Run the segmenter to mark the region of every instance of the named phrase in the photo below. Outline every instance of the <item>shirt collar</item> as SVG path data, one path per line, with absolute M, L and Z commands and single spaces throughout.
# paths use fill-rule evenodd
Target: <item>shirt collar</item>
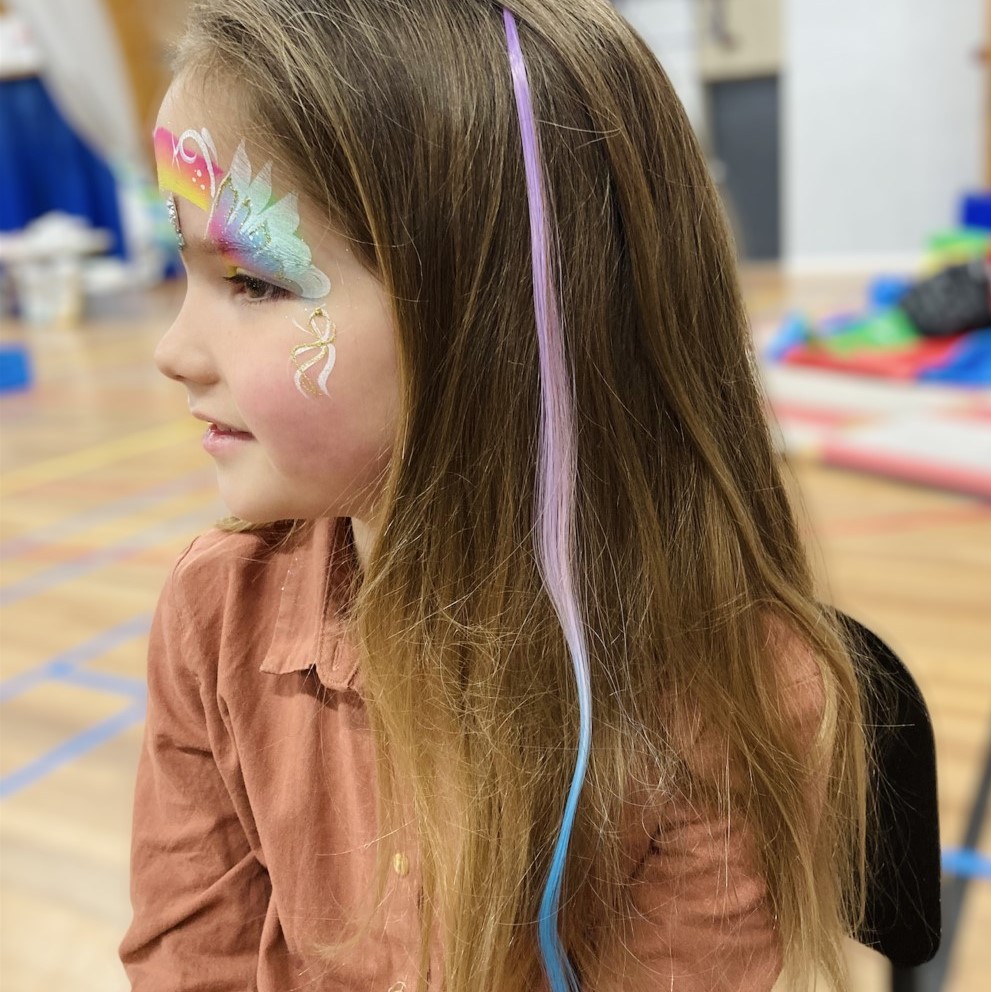
M 345 610 L 348 604 L 348 589 L 357 567 L 349 518 L 319 518 L 305 524 L 278 554 L 280 561 L 281 595 L 274 633 L 260 670 L 266 673 L 282 675 L 315 668 L 320 682 L 330 690 L 361 692 L 361 679 L 358 670 L 358 654 L 346 630 Z

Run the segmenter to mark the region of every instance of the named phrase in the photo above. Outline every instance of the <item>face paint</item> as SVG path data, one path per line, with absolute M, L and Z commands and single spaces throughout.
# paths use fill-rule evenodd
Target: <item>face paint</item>
M 230 170 L 218 189 L 208 225 L 208 233 L 236 263 L 253 269 L 274 281 L 295 286 L 300 295 L 308 299 L 320 299 L 330 292 L 330 283 L 326 274 L 311 264 L 311 250 L 297 233 L 299 222 L 296 196 L 291 192 L 278 201 L 273 200 L 271 180 L 272 162 L 267 163 L 253 178 L 243 140 L 235 152 Z
M 217 165 L 215 147 L 207 129 L 187 129 L 177 138 L 165 128 L 157 128 L 154 138 L 160 188 L 180 196 L 209 213 L 206 232 L 233 265 L 253 270 L 262 278 L 291 288 L 305 299 L 319 299 L 329 294 L 331 286 L 328 276 L 311 263 L 311 250 L 297 232 L 299 220 L 296 194 L 291 193 L 278 200 L 273 200 L 271 179 L 272 163 L 268 162 L 253 176 L 243 140 L 238 146 L 227 174 Z M 170 214 L 181 240 L 173 199 Z
M 309 369 L 321 361 L 325 362 L 323 369 L 318 373 L 317 386 L 322 393 L 329 396 L 326 383 L 335 362 L 336 352 L 334 342 L 336 338 L 336 328 L 323 308 L 318 306 L 311 314 L 306 329 L 293 320 L 293 325 L 303 332 L 308 330 L 314 337 L 315 343 L 296 346 L 291 353 L 291 357 L 297 369 L 294 379 L 297 389 L 306 396 L 317 396 L 316 389 L 306 374 Z M 318 354 L 300 363 L 300 356 L 309 351 L 316 351 Z
M 170 222 L 176 235 L 179 251 L 185 249 L 185 242 L 179 222 L 178 214 L 173 194 L 169 193 L 166 200 L 166 206 Z
M 157 128 L 154 135 L 154 142 L 160 188 L 181 196 L 203 210 L 210 210 L 216 191 L 218 179 L 223 175 L 223 171 L 216 163 L 216 150 L 209 132 L 204 128 L 199 131 L 188 129 L 177 138 L 165 128 Z

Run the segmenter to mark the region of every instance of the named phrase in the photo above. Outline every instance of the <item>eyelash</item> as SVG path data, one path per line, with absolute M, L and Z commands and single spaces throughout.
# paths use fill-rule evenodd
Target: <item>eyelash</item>
M 245 302 L 249 304 L 260 304 L 279 301 L 290 298 L 293 294 L 284 288 L 259 278 L 242 273 L 224 277 L 227 282 L 232 284 L 240 290 L 234 295 L 246 297 Z M 258 297 L 248 295 L 252 292 L 260 292 L 268 294 Z

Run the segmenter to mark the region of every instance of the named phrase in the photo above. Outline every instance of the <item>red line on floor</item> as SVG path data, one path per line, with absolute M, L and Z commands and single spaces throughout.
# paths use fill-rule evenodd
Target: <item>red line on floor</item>
M 827 536 L 842 536 L 859 534 L 890 533 L 949 525 L 956 525 L 991 519 L 991 506 L 965 506 L 959 507 L 889 513 L 865 517 L 840 519 L 835 521 L 819 523 L 817 529 Z

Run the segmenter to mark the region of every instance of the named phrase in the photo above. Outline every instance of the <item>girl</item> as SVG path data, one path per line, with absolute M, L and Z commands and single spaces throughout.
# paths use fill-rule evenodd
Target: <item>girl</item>
M 841 938 L 856 926 L 863 902 L 865 747 L 859 685 L 835 616 L 819 605 L 771 447 L 727 230 L 699 149 L 669 82 L 642 40 L 601 0 L 216 0 L 195 6 L 154 135 L 160 174 L 189 274 L 185 304 L 155 353 L 161 371 L 184 385 L 233 517 L 189 545 L 161 594 L 149 648 L 149 716 L 137 777 L 132 858 L 133 921 L 119 949 L 134 990 L 582 992 L 768 992 L 779 976 L 789 990 L 807 987 L 818 970 L 843 986 Z

